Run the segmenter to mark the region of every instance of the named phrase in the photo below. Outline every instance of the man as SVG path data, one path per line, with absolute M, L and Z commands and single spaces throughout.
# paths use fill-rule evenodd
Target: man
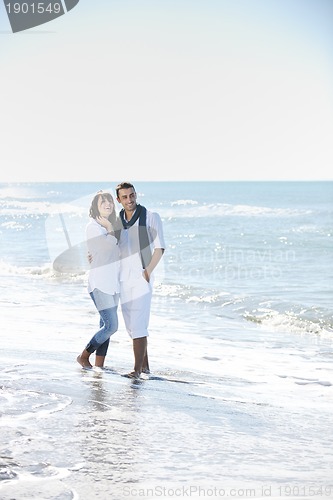
M 117 201 L 123 206 L 120 215 L 123 227 L 120 235 L 119 244 L 121 264 L 120 269 L 120 300 L 124 320 L 127 331 L 133 341 L 134 363 L 134 370 L 125 376 L 131 378 L 138 378 L 142 372 L 149 373 L 147 345 L 148 330 L 153 286 L 153 271 L 161 259 L 165 249 L 162 222 L 158 213 L 151 212 L 137 202 L 137 194 L 133 185 L 129 182 L 121 182 L 116 188 Z

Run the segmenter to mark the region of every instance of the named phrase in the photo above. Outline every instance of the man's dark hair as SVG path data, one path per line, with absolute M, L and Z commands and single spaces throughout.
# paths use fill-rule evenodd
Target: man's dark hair
M 116 186 L 116 195 L 118 199 L 119 197 L 119 191 L 122 189 L 126 189 L 133 188 L 135 192 L 135 190 L 134 185 L 132 183 L 128 182 L 124 181 L 126 182 L 122 182 Z

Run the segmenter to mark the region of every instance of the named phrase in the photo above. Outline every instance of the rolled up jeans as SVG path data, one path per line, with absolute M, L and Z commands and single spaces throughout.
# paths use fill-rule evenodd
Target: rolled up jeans
M 119 294 L 110 295 L 103 292 L 98 289 L 95 289 L 89 293 L 100 315 L 100 328 L 94 335 L 87 344 L 86 349 L 90 354 L 96 351 L 96 355 L 101 356 L 106 356 L 109 344 L 110 337 L 118 330 L 118 316 L 117 311 L 119 300 Z

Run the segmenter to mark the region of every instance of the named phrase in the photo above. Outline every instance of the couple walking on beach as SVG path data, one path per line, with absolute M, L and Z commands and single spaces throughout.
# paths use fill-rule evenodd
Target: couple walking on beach
M 148 210 L 137 202 L 137 194 L 132 183 L 122 182 L 116 186 L 116 199 L 123 206 L 117 218 L 113 196 L 108 192 L 99 191 L 92 200 L 89 213 L 91 219 L 86 228 L 86 235 L 90 267 L 88 281 L 88 291 L 100 315 L 100 327 L 77 358 L 78 363 L 84 368 L 91 368 L 90 355 L 95 352 L 95 366 L 103 368 L 110 338 L 118 329 L 118 316 L 117 312 L 119 297 L 126 329 L 133 342 L 134 370 L 124 376 L 132 378 L 139 378 L 141 373 L 149 373 L 147 345 L 148 330 L 153 284 L 153 271 L 161 259 L 165 249 L 162 223 L 159 214 Z

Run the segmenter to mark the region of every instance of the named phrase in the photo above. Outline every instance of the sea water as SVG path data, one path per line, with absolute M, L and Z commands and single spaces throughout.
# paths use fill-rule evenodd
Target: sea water
M 99 319 L 87 291 L 87 264 L 84 251 L 84 230 L 92 197 L 100 188 L 113 192 L 118 181 L 101 183 L 38 183 L 0 184 L 1 362 L 0 397 L 0 500 L 18 499 L 65 500 L 69 499 L 180 498 L 333 498 L 333 338 L 332 277 L 333 182 L 135 182 L 139 202 L 162 217 L 167 249 L 156 273 L 150 326 L 149 351 L 152 379 L 133 381 L 120 376 L 133 368 L 132 346 L 119 312 L 120 330 L 112 337 L 105 371 L 84 371 L 75 360 L 97 328 Z

